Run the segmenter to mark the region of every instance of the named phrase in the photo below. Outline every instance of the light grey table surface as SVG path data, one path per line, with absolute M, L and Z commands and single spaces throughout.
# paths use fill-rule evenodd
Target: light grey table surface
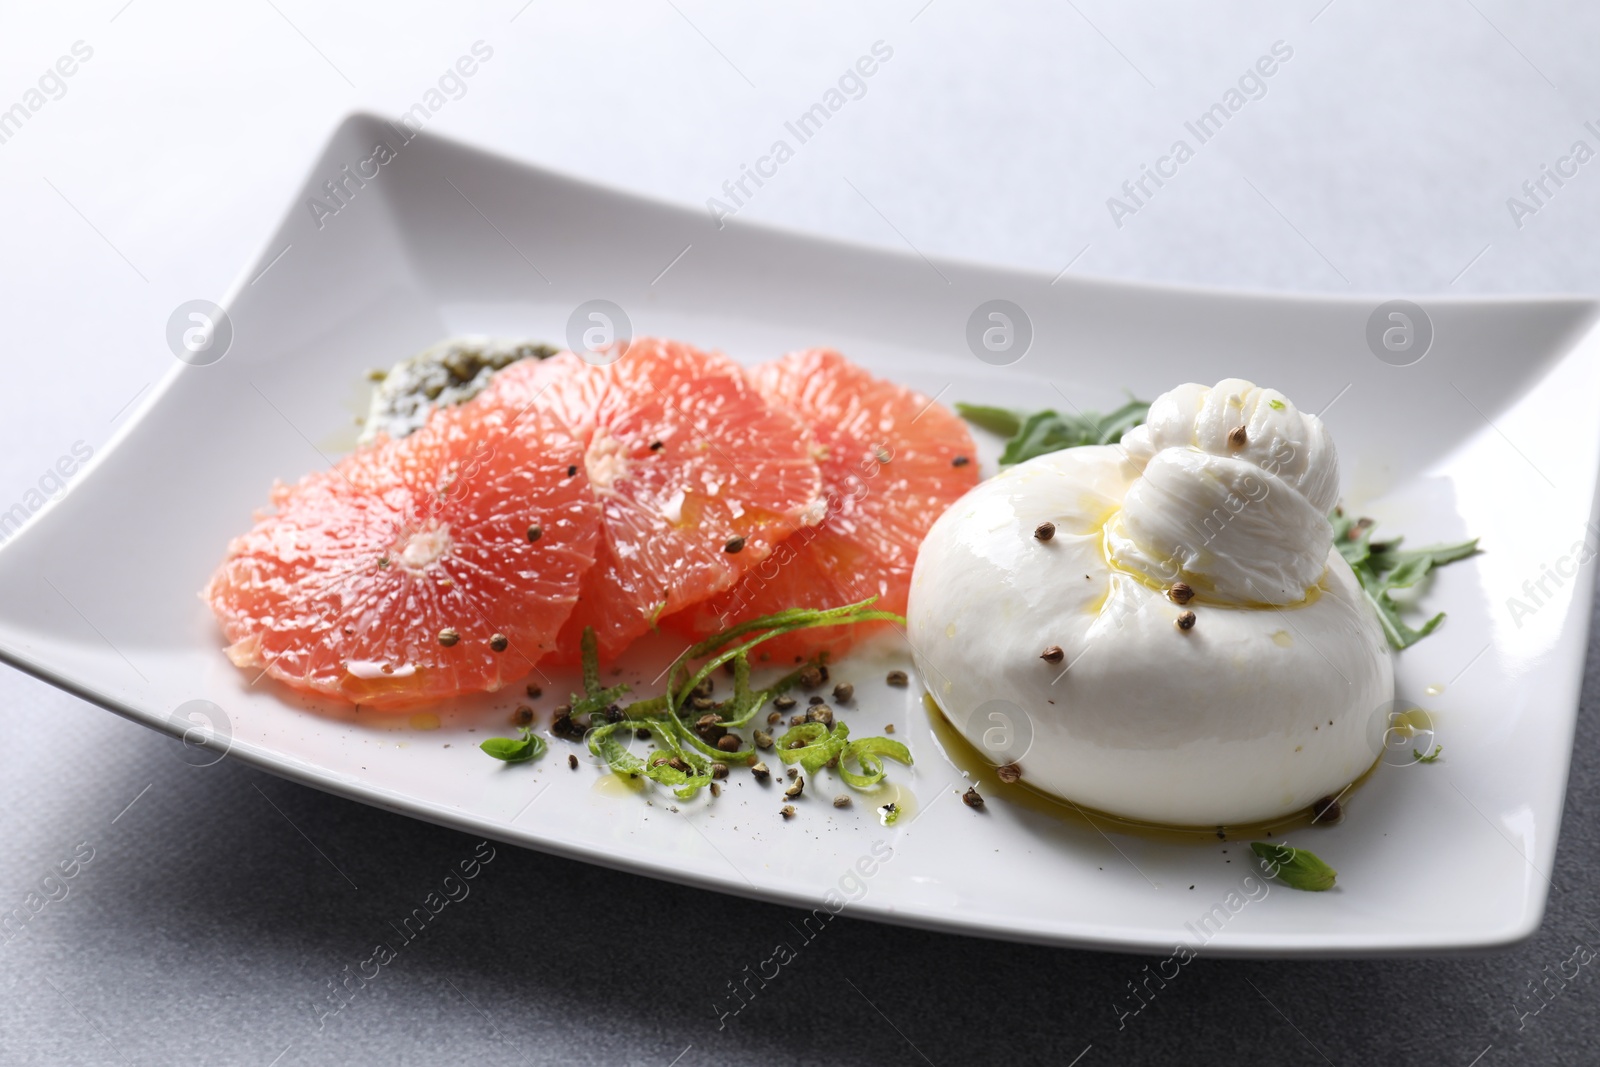
M 879 40 L 894 53 L 865 91 L 741 210 L 741 216 L 901 247 L 1058 271 L 1272 289 L 1375 293 L 1600 291 L 1600 160 L 1531 198 L 1522 188 L 1584 141 L 1600 150 L 1600 11 L 1579 2 L 1304 0 L 1288 3 L 830 3 L 775 14 L 694 0 L 629 4 L 339 5 L 100 0 L 80 5 L 0 6 L 0 108 L 27 108 L 0 145 L 6 388 L 0 391 L 0 502 L 17 500 L 79 440 L 100 448 L 168 362 L 162 327 L 179 302 L 220 295 L 268 236 L 327 133 L 351 107 L 403 112 L 477 40 L 494 56 L 429 127 L 516 156 L 680 202 L 702 205 Z M 0 944 L 0 1064 L 39 1064 L 854 1063 L 1594 1063 L 1600 1039 L 1594 966 L 1582 967 L 1536 1017 L 1527 990 L 1595 936 L 1600 744 L 1590 715 L 1580 723 L 1549 910 L 1540 935 L 1505 955 L 1450 959 L 1323 962 L 1199 962 L 1120 1030 L 1114 1004 L 1145 961 L 1126 956 L 1031 948 L 844 920 L 723 1029 L 712 1006 L 730 975 L 764 957 L 792 912 L 502 847 L 463 900 L 320 1030 L 314 1008 L 336 975 L 475 846 L 466 837 L 321 794 L 237 765 L 187 766 L 169 741 L 11 670 L 0 670 L 0 911 L 17 906 L 82 842 L 94 857 L 20 934 Z M 1173 178 L 1115 217 L 1108 204 L 1276 44 L 1292 53 Z M 614 921 L 579 921 L 579 904 L 606 903 Z M 78 46 L 70 78 L 45 75 Z M 1600 699 L 1592 655 L 1584 709 Z

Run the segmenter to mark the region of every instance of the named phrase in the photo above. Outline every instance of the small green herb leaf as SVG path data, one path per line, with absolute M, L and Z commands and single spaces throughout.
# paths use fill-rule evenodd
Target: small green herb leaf
M 543 739 L 529 729 L 524 727 L 521 738 L 488 738 L 480 744 L 481 750 L 492 757 L 508 763 L 526 762 L 535 759 L 544 754 L 547 746 Z
M 1291 888 L 1307 891 L 1324 891 L 1335 886 L 1336 871 L 1311 852 L 1276 843 L 1264 842 L 1251 842 L 1251 849 L 1262 862 L 1261 867 L 1268 877 L 1276 878 Z
M 1439 759 L 1442 752 L 1442 745 L 1436 745 L 1431 752 L 1425 755 L 1416 749 L 1412 750 L 1416 762 L 1421 763 L 1431 763 L 1435 762 Z
M 999 408 L 957 403 L 957 410 L 967 419 L 980 427 L 1009 438 L 1000 458 L 1000 466 L 1014 465 L 1047 453 L 1078 446 L 1111 444 L 1120 441 L 1123 434 L 1145 420 L 1150 404 L 1143 401 L 1132 400 L 1107 415 L 1091 412 L 1063 415 L 1051 408 L 1027 414 Z

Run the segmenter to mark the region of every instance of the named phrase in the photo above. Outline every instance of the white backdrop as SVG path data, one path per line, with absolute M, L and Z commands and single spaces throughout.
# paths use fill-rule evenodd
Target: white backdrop
M 0 510 L 19 499 L 78 441 L 98 449 L 173 359 L 163 340 L 168 314 L 190 298 L 219 298 L 268 237 L 330 129 L 354 107 L 397 115 L 416 104 L 476 42 L 493 54 L 460 87 L 448 80 L 427 129 L 618 186 L 696 206 L 718 196 L 875 44 L 892 52 L 857 94 L 740 206 L 739 216 L 900 247 L 1039 268 L 1209 285 L 1377 293 L 1600 291 L 1600 159 L 1574 158 L 1575 141 L 1600 153 L 1600 12 L 1575 0 L 1333 0 L 1209 3 L 1087 1 L 992 4 L 947 0 L 769 5 L 660 0 L 624 3 L 314 4 L 304 0 L 96 0 L 90 4 L 0 4 L 0 281 L 6 329 L 0 402 Z M 154 741 L 130 725 L 10 671 L 0 672 L 1 805 L 9 824 L 0 875 L 5 900 L 21 896 L 90 809 L 115 811 L 154 777 L 139 768 Z M 33 978 L 42 960 L 88 984 L 111 972 L 136 985 L 142 942 L 101 957 L 66 920 L 3 960 L 9 996 L 0 1011 L 5 1061 L 169 1061 L 136 1020 L 94 1016 L 131 1051 L 114 1055 Z M 270 1062 L 269 1037 L 236 1046 L 215 1025 L 210 1061 Z M 130 849 L 170 849 L 179 822 L 125 829 Z M 1227 122 L 1204 141 L 1186 126 L 1221 102 Z M 655 1056 L 646 1036 L 614 1048 L 614 1061 Z M 185 794 L 187 804 L 218 804 L 216 779 Z M 1181 165 L 1162 161 L 1182 139 L 1193 152 Z M 1123 191 L 1159 165 L 1170 177 Z
M 1249 287 L 1371 291 L 1568 291 L 1600 288 L 1590 223 L 1600 205 L 1600 161 L 1583 167 L 1518 226 L 1505 202 L 1568 152 L 1600 115 L 1596 36 L 1565 28 L 1577 5 L 1435 0 L 1396 5 L 1369 0 L 1184 5 L 926 3 L 804 5 L 776 14 L 700 0 L 599 4 L 382 5 L 114 0 L 88 5 L 11 5 L 0 17 L 0 108 L 19 101 L 80 40 L 92 56 L 0 146 L 8 378 L 23 387 L 0 398 L 0 499 L 12 499 L 79 436 L 97 445 L 124 404 L 167 366 L 163 324 L 181 301 L 219 296 L 262 242 L 330 128 L 352 107 L 404 112 L 477 40 L 494 53 L 428 126 L 510 154 L 676 201 L 702 205 L 757 158 L 877 40 L 894 50 L 867 87 L 748 200 L 739 217 L 1042 269 Z M 1215 136 L 1203 144 L 1186 129 L 1280 41 L 1293 53 Z M 1182 138 L 1195 154 L 1118 226 L 1106 204 Z

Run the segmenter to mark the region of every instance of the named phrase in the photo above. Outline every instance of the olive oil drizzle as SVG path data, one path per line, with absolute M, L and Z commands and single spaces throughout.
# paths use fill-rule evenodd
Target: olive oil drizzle
M 1015 784 L 1002 781 L 995 767 L 964 737 L 946 717 L 930 693 L 924 692 L 923 704 L 936 745 L 951 764 L 968 775 L 963 785 L 976 785 L 987 801 L 1014 805 L 1050 817 L 1070 825 L 1100 832 L 1114 831 L 1165 843 L 1188 845 L 1215 844 L 1219 841 L 1245 841 L 1271 836 L 1280 836 L 1315 825 L 1315 812 L 1309 807 L 1275 820 L 1225 826 L 1191 826 L 1154 823 L 1117 816 L 1030 787 L 1025 776 Z M 1381 756 L 1338 794 L 1340 806 L 1347 807 L 1352 794 L 1369 779 L 1381 761 Z

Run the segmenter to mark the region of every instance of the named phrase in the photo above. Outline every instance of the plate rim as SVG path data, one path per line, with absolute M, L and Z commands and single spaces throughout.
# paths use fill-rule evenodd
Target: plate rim
M 690 887 L 809 910 L 822 904 L 807 892 L 745 882 L 741 885 L 692 869 L 649 866 L 590 845 L 551 837 L 508 836 L 511 824 L 496 824 L 456 809 L 336 774 L 235 738 L 220 749 L 248 766 L 320 791 L 500 843 Z M 1478 937 L 1420 938 L 1374 945 L 1370 935 L 1241 933 L 1224 942 L 1209 942 L 1195 954 L 1219 958 L 1370 958 L 1478 955 L 1507 951 L 1538 933 L 1548 906 L 1548 893 L 1540 893 L 1514 921 L 1487 929 Z M 1343 293 L 1266 290 L 1062 273 L 1075 286 L 1198 298 L 1328 306 L 1365 305 L 1376 299 L 1410 298 L 1424 305 L 1588 308 L 1555 364 L 1600 336 L 1600 296 L 1574 292 L 1520 294 Z M 1179 934 L 1087 936 L 1055 928 L 1024 929 L 924 906 L 898 907 L 847 902 L 838 913 L 928 931 L 1051 947 L 1147 955 L 1168 950 Z M 424 131 L 412 135 L 450 151 L 468 153 L 579 189 L 631 202 L 641 208 L 686 218 L 700 214 L 693 207 L 582 177 L 444 134 Z M 294 206 L 345 133 L 368 123 L 393 128 L 391 121 L 373 110 L 358 108 L 344 113 L 312 157 L 291 199 L 218 302 L 230 309 L 291 222 Z M 0 635 L 0 662 L 128 720 L 174 738 L 184 736 L 176 724 L 58 671 Z M 921 258 L 901 249 L 764 222 L 733 218 L 724 224 L 779 240 L 806 242 L 826 253 L 913 261 Z M 92 469 L 109 457 L 160 403 L 186 366 L 174 363 L 82 469 Z M 968 271 L 1050 281 L 1045 270 L 938 254 L 935 263 Z M 35 512 L 0 547 L 0 561 L 9 545 L 83 484 L 78 480 Z M 1575 592 L 1573 607 L 1589 631 L 1595 590 L 1590 584 Z M 1591 522 L 1600 516 L 1600 481 L 1590 488 Z M 1565 787 L 1557 800 L 1556 841 L 1566 812 Z M 1574 749 L 1568 747 L 1562 785 L 1569 783 Z M 1571 712 L 1575 730 L 1581 704 Z
M 330 776 L 244 741 L 232 740 L 224 746 L 205 745 L 258 770 L 331 795 L 499 843 L 692 888 L 808 910 L 826 906 L 822 900 L 805 893 L 749 883 L 740 888 L 727 881 L 689 869 L 647 867 L 591 847 L 559 839 L 508 837 L 502 827 L 438 804 L 428 804 L 355 780 L 334 782 Z M 1453 939 L 1448 943 L 1425 939 L 1386 945 L 1329 943 L 1327 935 L 1242 934 L 1226 942 L 1211 941 L 1193 953 L 1198 957 L 1247 959 L 1368 959 L 1490 955 L 1517 947 L 1540 930 L 1549 899 L 1545 893 L 1515 922 L 1475 940 Z M 861 906 L 849 901 L 835 914 L 927 931 L 1046 947 L 1140 955 L 1164 953 L 1180 939 L 1177 930 L 1166 937 L 1123 936 L 1092 938 L 1051 929 L 1022 930 L 982 920 L 949 918 L 930 909 Z M 21 656 L 0 640 L 0 661 L 125 719 L 180 741 L 184 735 L 170 720 L 156 717 Z

